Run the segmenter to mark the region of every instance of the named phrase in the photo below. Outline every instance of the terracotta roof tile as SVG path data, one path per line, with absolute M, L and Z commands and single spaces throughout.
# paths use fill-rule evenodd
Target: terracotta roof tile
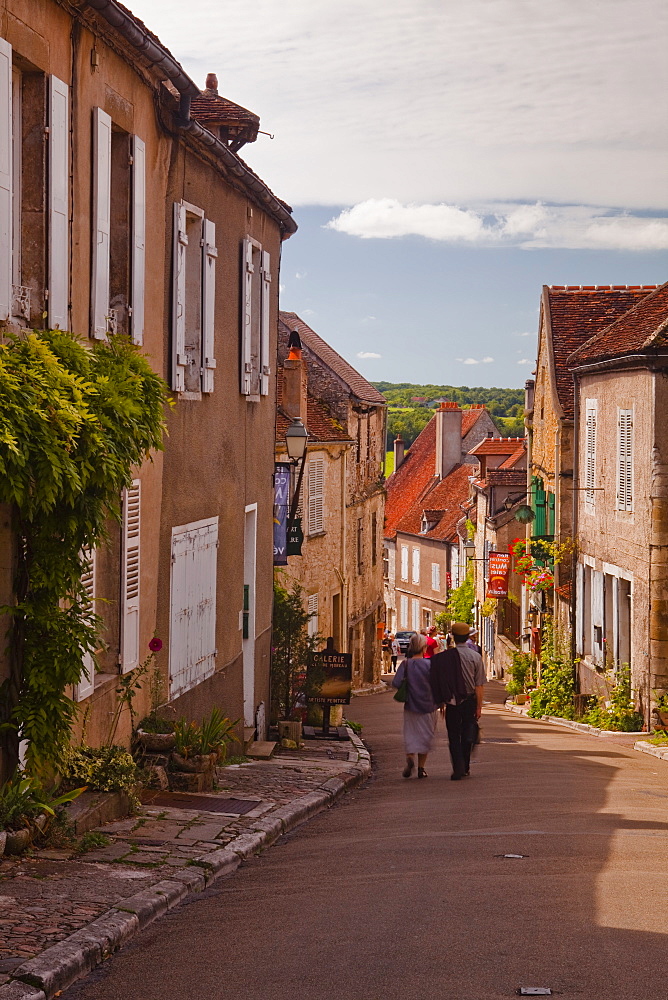
M 565 416 L 572 417 L 574 409 L 572 379 L 568 365 L 568 359 L 578 348 L 616 320 L 657 287 L 653 285 L 637 286 L 545 286 L 543 293 L 552 342 L 553 362 L 558 397 Z
M 475 424 L 485 411 L 485 406 L 481 404 L 462 411 L 462 437 L 464 437 L 471 431 Z
M 511 486 L 526 486 L 527 478 L 527 473 L 525 469 L 503 468 L 487 470 L 485 483 L 490 486 L 506 485 Z
M 570 356 L 569 364 L 573 367 L 586 362 L 608 359 L 656 347 L 665 347 L 668 342 L 668 282 L 648 294 L 608 327 L 587 342 Z
M 524 449 L 524 438 L 516 437 L 511 438 L 486 438 L 469 451 L 469 454 L 476 456 L 481 455 L 505 455 L 512 456 L 520 449 Z
M 191 105 L 191 116 L 204 124 L 231 124 L 255 127 L 256 132 L 260 122 L 259 116 L 227 99 L 220 95 L 210 95 L 203 92 L 200 97 L 193 98 Z
M 526 439 L 522 439 L 522 444 L 498 467 L 501 469 L 507 469 L 509 470 L 514 468 L 518 462 L 525 458 L 527 452 Z
M 308 392 L 307 397 L 307 418 L 305 424 L 311 441 L 346 441 L 350 440 L 345 430 L 324 401 L 315 398 Z M 292 424 L 292 418 L 288 416 L 282 408 L 283 374 L 283 369 L 279 368 L 277 379 L 277 399 L 276 442 L 284 441 L 286 429 Z
M 340 355 L 305 323 L 296 313 L 280 311 L 280 318 L 290 331 L 296 329 L 299 333 L 303 346 L 319 357 L 348 387 L 354 396 L 362 401 L 378 404 L 386 404 L 385 397 L 376 389 Z
M 456 536 L 456 525 L 463 515 L 462 504 L 469 498 L 471 467 L 468 465 L 458 465 L 441 481 L 435 483 L 425 496 L 411 506 L 397 523 L 397 532 L 419 535 L 424 538 L 447 541 Z M 422 515 L 425 509 L 442 513 L 433 529 L 423 534 L 421 533 Z
M 385 536 L 392 539 L 396 534 L 397 526 L 402 517 L 427 490 L 429 486 L 434 485 L 437 481 L 435 475 L 436 420 L 432 418 L 415 440 L 398 469 L 388 478 L 386 487 L 385 522 Z

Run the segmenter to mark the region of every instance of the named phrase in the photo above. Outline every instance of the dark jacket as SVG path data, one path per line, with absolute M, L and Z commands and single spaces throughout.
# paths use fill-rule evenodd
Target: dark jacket
M 459 653 L 455 646 L 435 655 L 431 659 L 430 682 L 434 698 L 437 705 L 450 704 L 454 698 L 455 704 L 459 704 L 471 695 L 464 680 Z

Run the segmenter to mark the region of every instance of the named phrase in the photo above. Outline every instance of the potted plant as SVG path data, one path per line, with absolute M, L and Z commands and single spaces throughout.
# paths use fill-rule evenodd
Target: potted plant
M 140 722 L 135 734 L 137 742 L 146 751 L 154 753 L 164 753 L 174 748 L 176 744 L 175 723 L 159 716 L 154 710 Z
M 219 708 L 215 707 L 209 716 L 203 719 L 200 725 L 183 717 L 176 722 L 174 729 L 175 745 L 170 757 L 170 786 L 182 790 L 202 791 L 212 789 L 215 763 L 225 754 L 228 743 L 233 742 L 235 738 L 233 732 L 238 720 L 233 722 L 223 715 Z
M 1 849 L 0 854 L 20 854 L 27 849 L 36 837 L 45 831 L 51 818 L 55 815 L 56 809 L 78 797 L 86 788 L 80 787 L 56 797 L 44 791 L 38 781 L 17 769 L 12 777 L 0 789 L 0 830 L 5 835 L 0 838 Z

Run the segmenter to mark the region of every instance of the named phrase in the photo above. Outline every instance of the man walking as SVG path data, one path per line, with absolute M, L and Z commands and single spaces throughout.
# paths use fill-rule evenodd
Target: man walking
M 460 780 L 469 774 L 471 751 L 477 737 L 477 720 L 481 717 L 483 698 L 483 688 L 486 678 L 481 655 L 475 650 L 466 645 L 471 630 L 468 624 L 457 622 L 452 625 L 451 632 L 455 643 L 454 647 L 432 656 L 430 678 L 435 703 L 444 710 L 453 770 L 450 780 Z

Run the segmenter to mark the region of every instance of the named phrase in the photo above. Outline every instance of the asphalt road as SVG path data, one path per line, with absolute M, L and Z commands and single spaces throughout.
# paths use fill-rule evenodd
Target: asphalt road
M 65 994 L 67 1000 L 229 1000 L 293 1000 L 297 997 L 312 1000 L 491 1000 L 513 996 L 520 986 L 545 986 L 561 997 L 595 1000 L 663 1000 L 667 997 L 668 764 L 625 748 L 504 712 L 500 707 L 485 708 L 482 740 L 468 781 L 452 782 L 442 731 L 438 750 L 429 758 L 427 780 L 402 780 L 401 707 L 387 694 L 355 699 L 348 715 L 364 724 L 364 737 L 375 755 L 375 773 L 368 783 L 221 882 L 152 925 L 129 946 Z

